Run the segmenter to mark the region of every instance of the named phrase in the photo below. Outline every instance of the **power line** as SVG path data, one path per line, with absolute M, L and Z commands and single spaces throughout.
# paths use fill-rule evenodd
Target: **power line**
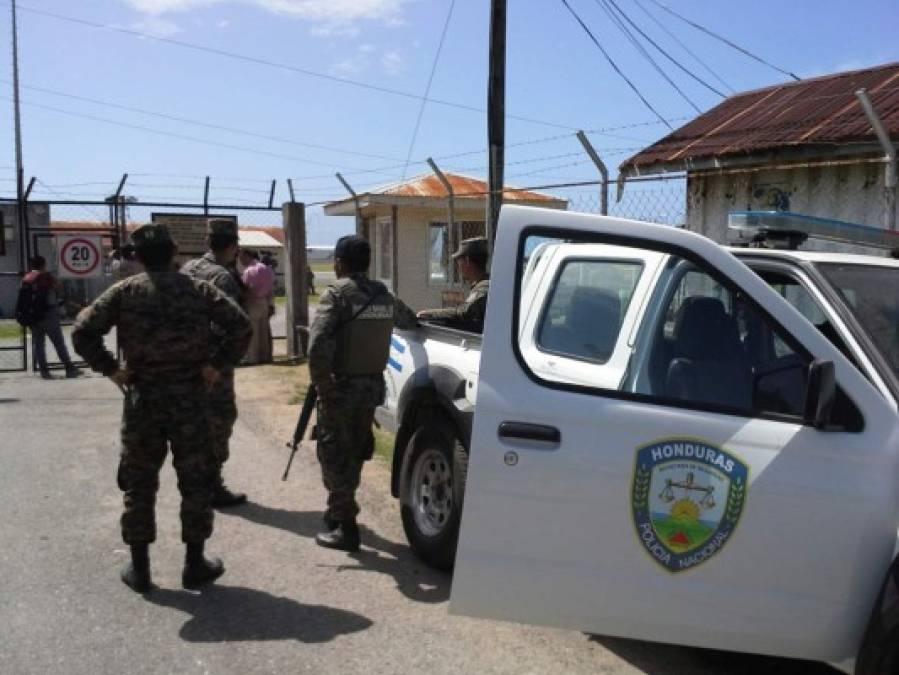
M 570 5 L 567 0 L 561 0 L 562 3 L 569 11 L 616 72 L 630 87 L 648 109 L 663 123 L 673 132 L 673 128 L 668 122 L 648 101 L 634 84 L 621 70 L 574 9 Z
M 701 113 L 701 109 L 697 106 L 667 74 L 643 46 L 634 36 L 610 7 L 606 0 L 595 0 L 598 5 L 603 9 L 612 21 L 638 51 L 668 83 L 697 113 Z
M 426 104 L 437 68 L 447 32 L 453 12 L 455 4 L 455 0 L 450 0 L 450 4 L 448 10 L 446 18 L 438 44 L 434 59 L 423 97 L 420 106 L 405 160 L 405 164 L 402 174 L 402 178 L 405 178 L 410 160 L 419 131 Z
M 664 11 L 687 23 L 696 29 L 722 42 L 749 57 L 781 73 L 789 76 L 796 80 L 801 80 L 798 76 L 791 72 L 774 65 L 724 37 L 679 14 L 667 6 L 656 0 L 648 0 Z
M 643 6 L 640 0 L 632 0 L 650 19 L 708 72 L 720 82 L 731 94 L 736 93 L 734 88 L 731 86 L 722 78 L 699 57 L 682 41 L 657 18 Z
M 121 110 L 150 116 L 177 122 L 246 136 L 304 147 L 369 158 L 390 161 L 401 161 L 397 158 L 383 155 L 362 152 L 264 134 L 247 130 L 210 123 L 137 107 L 124 105 L 102 100 L 41 87 L 22 85 L 24 89 Z M 0 79 L 2 83 L 9 84 L 8 80 Z
M 345 78 L 263 58 L 228 51 L 172 38 L 159 36 L 132 29 L 92 21 L 29 7 L 19 6 L 21 10 L 35 14 L 60 20 L 119 33 L 170 45 L 232 59 L 293 72 L 307 76 L 332 82 L 414 100 L 423 100 L 438 105 L 485 114 L 487 110 L 479 107 L 441 99 L 426 98 L 413 93 L 358 80 Z M 517 115 L 506 115 L 509 119 L 556 128 L 574 130 L 573 126 Z
M 104 123 L 129 129 L 185 140 L 192 142 L 285 160 L 341 169 L 341 165 L 277 153 L 199 138 L 187 135 L 109 119 L 62 109 L 37 103 L 23 102 L 24 105 L 66 115 Z M 380 169 L 371 169 L 372 173 L 380 173 Z M 5 100 L 11 100 L 7 97 L 1 97 Z
M 709 84 L 704 80 L 688 69 L 678 61 L 648 35 L 633 21 L 629 15 L 622 10 L 615 0 L 606 0 L 617 12 L 622 17 L 646 40 L 657 50 L 672 63 L 682 71 L 697 82 L 722 98 L 726 98 L 726 95 Z

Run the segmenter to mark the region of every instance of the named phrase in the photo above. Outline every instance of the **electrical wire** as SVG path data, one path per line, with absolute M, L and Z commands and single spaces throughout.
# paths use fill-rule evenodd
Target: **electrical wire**
M 681 20 L 698 30 L 722 42 L 756 61 L 761 63 L 773 69 L 798 81 L 801 78 L 791 72 L 778 67 L 722 36 L 681 15 L 657 0 L 648 0 L 659 8 Z
M 120 33 L 143 39 L 227 58 L 292 72 L 319 79 L 413 100 L 423 100 L 438 105 L 483 114 L 487 113 L 486 109 L 479 107 L 441 99 L 426 98 L 410 92 L 391 88 L 362 81 L 345 78 L 263 58 L 228 51 L 168 37 L 164 37 L 124 27 L 100 23 L 80 18 L 60 14 L 17 4 L 19 10 L 59 20 Z M 509 114 L 507 118 L 529 123 L 563 129 L 575 130 L 573 126 L 522 116 Z
M 64 98 L 159 118 L 186 124 L 287 144 L 368 158 L 399 162 L 399 158 L 376 154 L 360 152 L 287 138 L 269 135 L 242 129 L 204 122 L 193 119 L 116 103 L 36 86 L 20 85 L 22 89 L 43 93 Z M 0 78 L 0 83 L 11 84 L 8 80 Z
M 635 23 L 627 13 L 623 11 L 615 0 L 604 0 L 635 30 L 647 41 L 673 64 L 683 72 L 700 84 L 719 96 L 725 99 L 726 95 L 711 85 L 687 68 L 672 56 Z
M 447 14 L 438 44 L 434 59 L 421 103 L 419 109 L 405 160 L 405 164 L 402 174 L 402 178 L 405 179 L 408 167 L 419 131 L 425 108 L 441 54 L 455 5 L 455 0 L 450 0 L 450 2 Z
M 207 145 L 218 147 L 285 160 L 341 169 L 341 165 L 277 153 L 200 138 L 139 125 L 132 124 L 72 111 L 30 102 L 21 101 L 22 105 L 45 110 L 65 115 L 81 118 L 113 125 L 128 129 L 141 131 Z M 380 173 L 380 169 L 372 169 L 372 173 Z M 7 97 L 0 97 L 4 100 L 12 100 Z
M 714 70 L 710 67 L 670 30 L 653 14 L 649 12 L 639 0 L 632 0 L 636 5 L 664 32 L 709 73 L 714 77 L 732 94 L 736 93 L 735 89 L 731 86 Z
M 643 45 L 637 40 L 611 8 L 609 4 L 604 0 L 595 0 L 597 5 L 601 7 L 612 21 L 638 51 L 668 83 L 697 113 L 701 113 L 701 110 L 668 75 L 652 57 Z
M 649 102 L 634 84 L 622 71 L 587 26 L 581 18 L 568 2 L 568 0 L 560 0 L 565 7 L 569 11 L 616 72 L 629 86 L 640 99 L 643 103 L 655 116 L 671 130 L 673 131 L 673 127 L 669 123 Z

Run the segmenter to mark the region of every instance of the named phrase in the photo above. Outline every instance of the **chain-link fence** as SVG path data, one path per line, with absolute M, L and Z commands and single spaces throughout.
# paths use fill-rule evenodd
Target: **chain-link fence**
M 626 185 L 620 201 L 615 197 L 616 185 L 610 185 L 608 215 L 624 218 L 677 226 L 685 225 L 687 215 L 686 204 L 686 180 L 679 180 L 642 181 Z M 601 213 L 602 199 L 598 188 L 590 190 L 579 189 L 566 194 L 569 210 L 588 213 Z

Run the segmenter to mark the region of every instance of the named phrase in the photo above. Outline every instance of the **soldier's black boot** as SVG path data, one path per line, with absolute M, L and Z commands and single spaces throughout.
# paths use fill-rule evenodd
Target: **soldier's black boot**
M 182 578 L 182 586 L 187 589 L 196 589 L 220 577 L 225 571 L 224 565 L 220 559 L 216 558 L 207 559 L 204 555 L 204 542 L 188 543 L 186 547 L 186 555 Z
M 351 552 L 355 552 L 359 550 L 360 546 L 360 535 L 358 526 L 355 519 L 347 521 L 343 521 L 337 524 L 335 528 L 327 532 L 319 533 L 316 537 L 316 542 L 323 547 Z
M 137 593 L 145 593 L 151 590 L 153 586 L 151 580 L 149 563 L 148 544 L 135 544 L 131 546 L 131 561 L 125 565 L 121 572 L 121 578 L 124 583 Z
M 247 498 L 246 494 L 233 492 L 225 486 L 220 475 L 215 484 L 212 501 L 212 506 L 216 508 L 225 508 L 242 504 L 246 502 Z

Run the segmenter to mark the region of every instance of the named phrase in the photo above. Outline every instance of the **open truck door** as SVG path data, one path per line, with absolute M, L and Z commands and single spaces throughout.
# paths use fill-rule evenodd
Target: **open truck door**
M 747 267 L 708 238 L 679 229 L 605 217 L 504 206 L 496 240 L 461 533 L 451 597 L 451 613 L 579 630 L 605 635 L 835 662 L 854 658 L 896 545 L 898 420 L 894 409 L 826 338 Z M 558 270 L 532 333 L 524 336 L 520 317 L 538 308 L 521 308 L 519 283 L 531 251 L 549 242 L 615 245 L 616 258 Z M 603 363 L 610 345 L 624 336 L 631 352 L 613 386 L 555 381 L 538 374 L 519 345 L 525 340 L 567 365 Z M 649 251 L 667 256 L 654 270 L 642 263 Z

